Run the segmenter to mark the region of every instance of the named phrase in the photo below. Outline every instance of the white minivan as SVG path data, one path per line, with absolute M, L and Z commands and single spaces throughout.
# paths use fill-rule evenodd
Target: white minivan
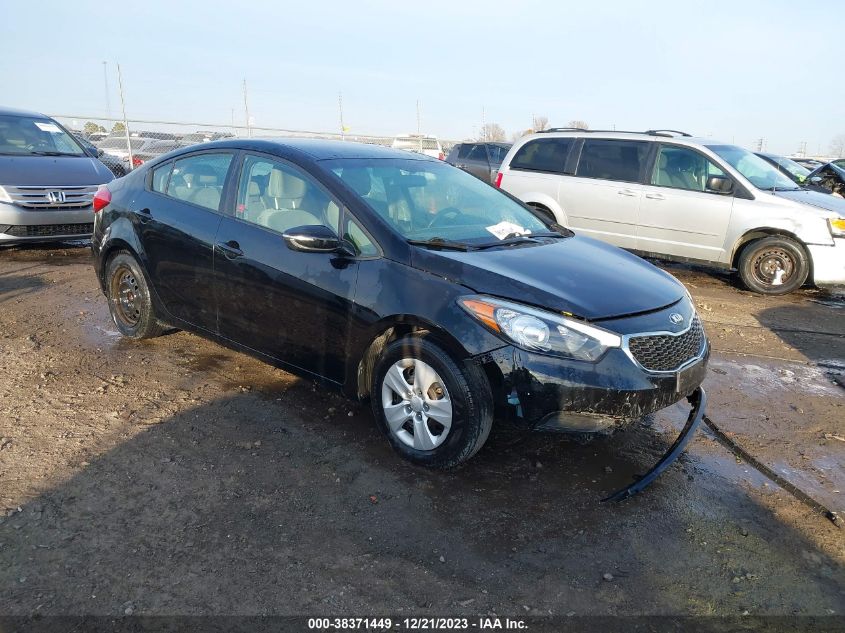
M 809 281 L 818 285 L 845 285 L 845 201 L 832 196 L 802 189 L 760 157 L 740 147 L 678 132 L 659 130 L 640 133 L 555 129 L 523 137 L 512 146 L 501 166 L 495 184 L 555 221 L 576 231 L 647 256 L 700 263 L 737 270 L 747 288 L 765 294 L 787 294 Z

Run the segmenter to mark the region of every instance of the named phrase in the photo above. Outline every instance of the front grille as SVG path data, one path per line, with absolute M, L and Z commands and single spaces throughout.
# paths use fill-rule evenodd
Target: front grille
M 91 206 L 94 196 L 98 189 L 98 185 L 68 186 L 17 186 L 2 185 L 15 205 L 29 209 L 50 210 L 77 209 Z
M 43 237 L 60 236 L 83 235 L 89 235 L 93 233 L 93 223 L 84 223 L 80 224 L 59 224 L 37 225 L 21 225 L 9 227 L 4 234 L 18 237 Z
M 650 371 L 675 371 L 690 360 L 698 356 L 701 352 L 705 337 L 703 328 L 699 317 L 695 316 L 689 330 L 677 336 L 661 334 L 636 336 L 631 338 L 628 343 L 628 347 L 633 357 L 646 369 Z

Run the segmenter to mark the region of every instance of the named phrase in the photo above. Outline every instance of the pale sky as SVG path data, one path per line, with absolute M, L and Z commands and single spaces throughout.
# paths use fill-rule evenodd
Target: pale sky
M 345 121 L 352 133 L 389 135 L 416 131 L 416 101 L 420 102 L 422 130 L 452 140 L 476 135 L 483 119 L 500 124 L 509 133 L 531 126 L 532 115 L 546 115 L 553 125 L 563 126 L 573 119 L 585 120 L 592 127 L 625 129 L 674 128 L 752 147 L 763 136 L 767 150 L 790 155 L 806 140 L 809 153 L 827 153 L 832 137 L 845 132 L 845 83 L 839 73 L 845 2 L 829 2 L 822 8 L 796 1 L 626 2 L 622 1 L 558 2 L 367 1 L 213 2 L 208 0 L 117 2 L 3 0 L 3 35 L 0 39 L 0 105 L 31 109 L 54 115 L 103 116 L 107 113 L 103 60 L 108 62 L 110 114 L 119 115 L 116 62 L 122 67 L 128 118 L 221 123 L 244 123 L 243 80 L 248 84 L 250 112 L 257 126 L 335 132 L 339 130 L 338 93 L 342 91 Z

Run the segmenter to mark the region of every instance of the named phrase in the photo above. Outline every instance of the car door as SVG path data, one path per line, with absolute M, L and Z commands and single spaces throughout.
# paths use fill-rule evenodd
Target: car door
M 219 332 L 222 336 L 302 370 L 339 382 L 343 382 L 346 341 L 358 270 L 359 260 L 330 253 L 301 252 L 290 249 L 282 237 L 283 232 L 298 226 L 322 224 L 337 232 L 344 213 L 342 206 L 327 190 L 301 168 L 278 158 L 260 154 L 246 153 L 238 170 L 239 182 L 231 213 L 225 214 L 217 234 L 214 259 Z
M 643 252 L 712 262 L 726 261 L 725 238 L 733 207 L 734 195 L 706 190 L 709 176 L 729 177 L 710 158 L 690 147 L 660 143 L 648 182 L 643 188 L 643 196 L 640 206 L 636 249 Z
M 145 266 L 154 290 L 167 311 L 173 316 L 189 324 L 211 331 L 216 330 L 216 312 L 213 279 L 213 243 L 221 220 L 220 207 L 234 154 L 226 151 L 209 151 L 189 155 L 163 164 L 152 171 L 145 189 L 133 202 L 134 217 L 138 228 Z
M 490 165 L 485 144 L 480 143 L 472 145 L 469 153 L 464 161 L 464 165 L 463 169 L 486 182 L 490 181 Z
M 582 233 L 624 248 L 635 249 L 638 213 L 643 188 L 641 184 L 647 161 L 649 142 L 623 139 L 587 139 L 583 142 L 574 176 L 567 176 L 561 180 L 558 195 L 559 202 L 566 213 L 570 227 Z

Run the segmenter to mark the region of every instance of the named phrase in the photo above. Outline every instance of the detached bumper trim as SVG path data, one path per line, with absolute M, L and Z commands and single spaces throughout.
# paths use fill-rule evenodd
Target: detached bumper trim
M 613 493 L 601 501 L 621 501 L 629 498 L 639 493 L 649 485 L 673 462 L 677 459 L 694 435 L 696 430 L 701 423 L 704 417 L 707 399 L 704 389 L 700 387 L 687 398 L 692 407 L 686 423 L 679 436 L 668 450 L 648 473 L 632 484 Z

